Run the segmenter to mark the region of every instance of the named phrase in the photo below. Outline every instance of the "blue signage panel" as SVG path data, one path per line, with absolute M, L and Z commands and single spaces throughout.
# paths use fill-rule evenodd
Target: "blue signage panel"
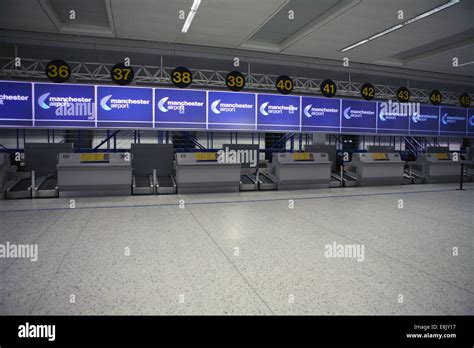
M 187 90 L 137 87 L 103 86 L 0 81 L 0 127 L 19 127 L 82 128 L 86 127 L 117 128 L 197 129 L 222 130 L 328 132 L 433 136 L 474 136 L 474 108 L 441 107 L 411 103 L 380 102 L 271 94 L 240 93 L 221 91 Z
M 437 136 L 439 133 L 439 107 L 433 106 L 421 105 L 419 114 L 412 114 L 410 117 L 410 122 L 409 126 L 410 130 L 410 135 L 416 135 Z
M 467 132 L 468 136 L 474 136 L 474 108 L 470 108 L 472 109 L 468 109 L 468 113 L 467 128 Z
M 152 99 L 153 93 L 153 88 L 130 87 L 108 86 L 97 86 L 97 98 L 98 102 L 97 109 L 97 126 L 107 128 L 153 128 L 153 103 Z
M 377 129 L 377 134 L 409 134 L 409 119 L 411 115 L 418 114 L 419 103 L 401 103 L 389 101 L 387 102 L 378 102 Z
M 342 100 L 341 117 L 341 132 L 346 133 L 376 133 L 376 110 L 377 106 L 375 102 L 350 100 Z
M 466 131 L 467 109 L 462 108 L 446 107 L 440 107 L 440 135 L 451 136 L 466 136 Z
M 35 104 L 34 102 L 35 118 L 35 126 L 71 128 L 80 127 L 95 127 L 95 95 L 94 86 L 88 85 L 55 84 L 35 83 L 34 88 Z
M 159 89 L 155 89 L 155 127 L 169 129 L 206 129 L 206 91 L 196 90 Z
M 208 129 L 237 130 L 255 130 L 255 115 L 256 117 L 255 101 L 256 97 L 254 93 L 217 92 L 209 91 L 208 94 Z
M 300 131 L 300 97 L 294 96 L 284 96 L 273 94 L 257 94 L 257 130 L 278 131 Z
M 33 126 L 32 113 L 32 83 L 10 82 L 0 82 L 0 126 L 27 127 Z
M 307 97 L 302 97 L 301 131 L 326 132 L 340 132 L 340 100 L 338 99 Z

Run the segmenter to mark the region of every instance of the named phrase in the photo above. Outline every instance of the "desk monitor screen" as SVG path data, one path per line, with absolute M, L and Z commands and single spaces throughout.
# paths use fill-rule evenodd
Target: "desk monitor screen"
M 83 163 L 105 163 L 109 162 L 109 154 L 101 153 L 84 153 L 80 154 L 80 162 Z
M 372 153 L 372 159 L 375 161 L 382 161 L 387 160 L 389 159 L 387 153 Z
M 297 161 L 314 161 L 314 158 L 312 153 L 294 153 L 293 156 L 294 160 Z
M 436 155 L 437 160 L 450 160 L 450 157 L 448 153 L 438 153 L 434 154 Z
M 217 162 L 217 154 L 213 152 L 197 152 L 199 153 L 195 153 L 195 158 L 197 162 Z

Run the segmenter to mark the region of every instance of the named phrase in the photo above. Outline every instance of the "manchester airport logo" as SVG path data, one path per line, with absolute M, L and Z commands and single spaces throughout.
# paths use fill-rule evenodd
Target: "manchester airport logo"
M 299 107 L 291 104 L 289 105 L 273 105 L 269 103 L 271 102 L 266 102 L 261 104 L 259 109 L 261 114 L 265 116 L 278 114 L 283 114 L 283 112 L 286 112 L 291 115 L 298 111 Z
M 379 104 L 379 119 L 383 122 L 390 120 L 395 120 L 399 117 L 407 117 L 411 116 L 418 117 L 420 114 L 420 103 L 407 103 L 393 102 L 390 100 L 387 102 L 383 102 Z
M 365 116 L 372 116 L 376 113 L 374 111 L 370 110 L 356 109 L 352 107 L 346 107 L 343 112 L 343 115 L 345 119 L 349 120 L 353 119 L 362 118 Z
M 205 103 L 197 100 L 192 101 L 184 100 L 170 100 L 170 97 L 164 97 L 159 100 L 157 104 L 158 109 L 162 112 L 165 113 L 169 111 L 177 111 L 181 114 L 185 114 L 187 106 L 188 107 L 203 107 Z
M 16 102 L 20 101 L 21 102 L 28 102 L 29 98 L 29 96 L 27 95 L 19 95 L 2 94 L 4 95 L 0 95 L 0 106 L 2 105 L 6 105 L 7 103 L 11 101 Z
M 51 96 L 51 92 L 45 93 L 39 96 L 37 100 L 38 105 L 44 110 L 48 110 L 55 107 L 54 113 L 55 111 L 56 116 L 85 116 L 90 119 L 94 119 L 94 103 L 92 102 L 92 98 L 82 97 L 73 97 L 69 96 L 65 97 Z
M 304 108 L 303 112 L 305 116 L 309 118 L 314 117 L 321 117 L 325 116 L 326 113 L 338 113 L 340 109 L 335 108 L 317 107 L 313 107 L 313 104 L 309 104 Z
M 465 121 L 465 117 L 461 116 L 449 115 L 446 113 L 441 116 L 441 123 L 444 125 L 452 124 L 457 122 L 460 121 Z
M 221 99 L 218 99 L 211 103 L 211 111 L 215 114 L 228 113 L 232 113 L 236 112 L 240 110 L 252 109 L 254 107 L 252 104 L 242 103 L 223 103 Z
M 124 99 L 112 98 L 112 95 L 108 95 L 100 99 L 100 105 L 103 110 L 107 111 L 125 109 L 129 109 L 131 104 L 132 105 L 149 105 L 150 101 L 151 100 L 143 99 L 130 99 L 132 98 Z
M 420 111 L 420 114 L 413 114 L 411 117 L 412 122 L 416 124 L 417 123 L 421 123 L 426 122 L 429 120 L 437 120 L 439 116 L 438 116 L 437 112 L 436 114 L 422 113 Z

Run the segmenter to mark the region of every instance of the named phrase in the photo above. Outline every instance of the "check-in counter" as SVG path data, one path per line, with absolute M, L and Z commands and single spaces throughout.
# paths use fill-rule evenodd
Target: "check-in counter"
M 288 189 L 307 189 L 329 187 L 329 183 L 331 178 L 331 169 L 332 163 L 328 158 L 328 154 L 324 153 L 313 153 L 306 152 L 302 153 L 279 153 L 273 154 L 272 163 L 277 185 L 277 189 L 281 190 Z
M 348 172 L 354 174 L 358 180 L 359 186 L 395 185 L 400 185 L 404 183 L 404 168 L 405 162 L 401 160 L 400 154 L 396 153 L 385 153 L 379 152 L 369 153 L 354 153 L 351 161 L 348 165 Z
M 424 182 L 426 183 L 459 182 L 460 164 L 453 160 L 453 154 L 446 152 L 442 152 L 440 153 L 419 153 L 416 161 L 412 168 L 419 172 L 423 178 Z
M 130 154 L 122 153 L 61 153 L 59 157 L 57 168 L 58 176 L 58 181 L 59 197 L 103 196 L 131 195 L 132 172 Z
M 11 166 L 10 158 L 10 154 L 6 153 L 0 153 L 0 199 L 5 199 L 5 191 L 8 186 L 14 182 L 14 175 L 16 170 L 16 166 Z
M 224 161 L 218 161 L 218 156 L 216 152 L 196 152 L 194 153 L 177 153 L 176 158 L 176 180 L 178 193 L 199 193 L 222 192 L 239 192 L 240 178 L 241 163 L 227 163 Z

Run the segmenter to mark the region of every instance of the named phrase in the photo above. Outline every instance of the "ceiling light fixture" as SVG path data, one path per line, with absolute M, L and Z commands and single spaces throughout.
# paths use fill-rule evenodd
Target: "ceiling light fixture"
M 193 3 L 193 4 L 184 24 L 182 30 L 183 33 L 187 33 L 188 30 L 197 11 L 201 2 L 201 0 L 194 0 Z
M 460 2 L 460 0 L 452 0 L 438 7 L 432 9 L 426 12 L 412 18 L 402 23 L 389 28 L 370 37 L 344 48 L 339 51 L 345 52 L 378 38 L 389 33 L 399 29 L 420 19 L 425 18 L 433 14 L 443 10 L 456 4 Z

